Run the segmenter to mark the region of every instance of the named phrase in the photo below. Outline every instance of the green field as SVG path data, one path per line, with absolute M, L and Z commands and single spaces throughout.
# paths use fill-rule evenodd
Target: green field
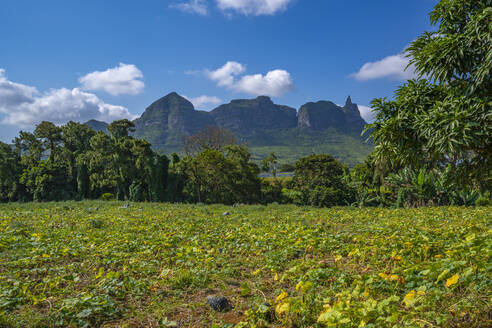
M 442 207 L 399 210 L 374 208 L 362 209 L 335 208 L 323 209 L 285 205 L 228 207 L 220 205 L 181 205 L 134 203 L 123 209 L 123 202 L 86 202 L 9 204 L 0 206 L 0 327 L 314 327 L 490 327 L 492 323 L 492 264 L 490 259 L 492 247 L 492 207 Z M 225 313 L 213 312 L 205 301 L 208 295 L 225 295 L 234 308 Z

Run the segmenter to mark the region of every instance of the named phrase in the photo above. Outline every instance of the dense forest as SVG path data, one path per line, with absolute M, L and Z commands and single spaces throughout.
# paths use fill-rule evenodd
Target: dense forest
M 115 121 L 108 126 L 108 134 L 97 132 L 83 124 L 72 122 L 60 127 L 48 122 L 41 122 L 32 133 L 22 131 L 11 146 L 0 142 L 0 201 L 50 201 L 99 198 L 137 201 L 223 203 L 291 203 L 321 206 L 343 205 L 410 206 L 488 203 L 492 187 L 492 31 L 492 1 L 456 1 L 440 1 L 429 17 L 436 31 L 423 33 L 406 50 L 419 77 L 399 87 L 392 99 L 376 99 L 371 103 L 377 114 L 375 122 L 365 127 L 376 149 L 369 157 L 350 171 L 330 155 L 312 155 L 295 162 L 293 179 L 259 179 L 260 167 L 252 162 L 247 147 L 237 144 L 233 135 L 225 129 L 215 127 L 202 130 L 187 139 L 187 154 L 181 158 L 174 154 L 169 157 L 154 152 L 148 142 L 131 136 L 134 126 L 129 120 Z M 276 172 L 276 160 L 274 154 L 266 158 L 262 166 Z

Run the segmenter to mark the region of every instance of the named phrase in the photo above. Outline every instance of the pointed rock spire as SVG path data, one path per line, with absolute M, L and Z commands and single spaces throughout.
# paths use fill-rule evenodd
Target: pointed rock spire
M 345 105 L 346 108 L 350 107 L 352 104 L 352 103 L 351 99 L 350 94 L 347 98 Z

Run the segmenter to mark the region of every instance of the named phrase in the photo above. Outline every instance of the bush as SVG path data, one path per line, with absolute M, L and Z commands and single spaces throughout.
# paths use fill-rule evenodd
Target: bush
M 271 181 L 264 179 L 263 179 L 261 183 L 261 192 L 262 202 L 263 204 L 267 204 L 275 202 L 279 203 L 283 203 L 285 199 L 284 195 L 282 193 L 282 183 L 278 180 Z
M 478 206 L 487 206 L 492 204 L 492 202 L 487 198 L 483 196 L 481 196 L 475 201 L 475 205 Z
M 355 201 L 355 192 L 344 182 L 344 168 L 340 162 L 329 155 L 313 155 L 299 159 L 296 163 L 294 175 L 292 182 L 292 188 L 301 193 L 300 199 L 295 199 L 304 205 L 311 205 L 325 207 L 350 204 Z M 296 198 L 300 195 L 295 195 Z
M 108 201 L 114 199 L 114 195 L 111 193 L 104 193 L 103 195 L 102 193 L 101 199 L 105 201 Z
M 297 205 L 301 205 L 305 203 L 303 200 L 303 196 L 302 192 L 297 190 L 284 188 L 282 190 L 282 194 L 287 203 L 292 203 Z
M 292 172 L 296 169 L 295 168 L 293 164 L 283 164 L 281 165 L 280 166 L 280 172 Z

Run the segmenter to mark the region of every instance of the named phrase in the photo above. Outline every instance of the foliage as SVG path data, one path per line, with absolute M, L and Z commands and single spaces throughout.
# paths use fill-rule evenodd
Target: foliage
M 16 153 L 12 147 L 4 143 L 0 142 L 0 202 L 4 202 L 16 199 L 16 185 L 17 187 L 20 171 L 20 157 L 18 153 Z
M 472 184 L 476 188 L 489 191 L 492 186 L 492 78 L 491 74 L 492 64 L 492 8 L 490 0 L 442 0 L 435 7 L 430 16 L 432 24 L 438 25 L 435 32 L 426 32 L 414 41 L 407 49 L 411 64 L 415 66 L 421 79 L 408 81 L 396 91 L 394 100 L 376 99 L 371 103 L 377 112 L 376 121 L 366 127 L 372 131 L 371 136 L 375 144 L 375 163 L 384 170 L 393 172 L 405 167 L 417 170 L 423 168 L 441 169 L 451 164 L 453 168 L 453 179 L 463 187 Z
M 250 161 L 250 155 L 245 147 L 237 145 L 223 147 L 223 152 L 211 149 L 205 149 L 195 157 L 186 157 L 180 161 L 181 172 L 186 176 L 184 188 L 184 193 L 189 200 L 206 203 L 222 203 L 226 204 L 241 203 L 254 203 L 258 201 L 260 196 L 260 181 L 258 177 L 259 170 L 257 166 Z
M 34 201 L 54 201 L 67 200 L 73 198 L 74 190 L 70 189 L 71 184 L 70 179 L 69 168 L 66 163 L 60 162 L 44 161 L 35 166 L 24 170 L 20 178 L 20 182 L 25 186 L 27 190 L 32 196 Z
M 492 201 L 486 197 L 484 196 L 479 196 L 475 202 L 475 205 L 478 206 L 487 206 L 492 205 Z
M 299 190 L 302 194 L 302 204 L 308 204 L 316 206 L 326 206 L 345 205 L 353 201 L 353 192 L 346 184 L 343 179 L 344 173 L 344 168 L 341 163 L 329 155 L 313 155 L 301 159 L 295 163 L 295 167 L 294 176 L 292 182 L 292 189 Z
M 267 179 L 261 179 L 261 203 L 265 204 L 274 203 L 274 202 L 279 203 L 290 203 L 292 202 L 289 198 L 284 195 L 283 190 L 286 186 L 285 179 L 279 179 L 275 178 L 271 180 Z
M 113 200 L 114 199 L 114 195 L 110 193 L 105 193 L 101 195 L 101 199 L 105 201 Z
M 0 201 L 55 201 L 73 199 L 99 198 L 104 193 L 116 194 L 119 199 L 131 199 L 137 201 L 165 201 L 169 161 L 166 156 L 153 152 L 149 143 L 129 136 L 133 129 L 133 123 L 127 120 L 112 122 L 108 127 L 111 137 L 102 132 L 96 132 L 86 125 L 70 121 L 66 125 L 59 127 L 49 122 L 44 121 L 37 126 L 34 133 L 20 132 L 19 137 L 15 138 L 13 147 L 0 143 Z
M 283 164 L 281 164 L 279 170 L 280 168 L 280 172 L 293 172 L 295 170 L 295 166 L 293 164 L 285 163 Z
M 263 159 L 261 163 L 261 167 L 262 171 L 266 172 L 270 172 L 271 171 L 273 177 L 276 178 L 277 173 L 277 169 L 278 159 L 274 152 L 273 152 Z
M 48 327 L 99 326 L 103 327 L 154 326 L 175 322 L 187 327 L 330 327 L 490 327 L 492 273 L 490 268 L 492 207 L 430 207 L 413 209 L 347 208 L 321 209 L 288 205 L 252 206 L 194 205 L 143 203 L 123 209 L 122 202 L 83 201 L 59 203 L 0 204 L 0 327 Z M 229 298 L 235 309 L 225 313 L 212 312 L 204 299 L 212 292 Z

